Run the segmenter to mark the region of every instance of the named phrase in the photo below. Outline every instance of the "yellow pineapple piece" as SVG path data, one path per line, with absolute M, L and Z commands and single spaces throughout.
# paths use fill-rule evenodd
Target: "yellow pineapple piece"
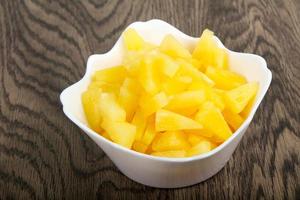
M 126 71 L 129 75 L 133 77 L 137 77 L 139 73 L 141 64 L 142 64 L 143 60 L 145 56 L 145 52 L 143 51 L 129 51 L 124 53 L 122 65 L 124 66 L 127 71 Z
M 187 133 L 187 138 L 188 142 L 192 145 L 190 146 L 195 146 L 197 144 L 202 141 L 208 141 L 210 140 L 206 137 L 204 137 L 201 135 L 202 134 L 194 130 L 191 131 L 185 131 L 186 135 Z
M 110 83 L 102 81 L 93 81 L 89 84 L 88 89 L 88 90 L 91 89 L 101 89 L 103 93 L 104 92 L 109 93 L 115 93 L 113 94 L 118 95 L 119 93 L 120 84 L 118 83 Z
M 179 76 L 166 80 L 162 86 L 162 90 L 167 94 L 170 95 L 179 93 L 185 91 L 186 89 L 192 81 L 192 78 L 184 76 Z
M 102 116 L 100 110 L 99 111 L 100 103 L 101 89 L 89 89 L 84 92 L 81 97 L 83 109 L 85 113 L 86 118 L 88 123 L 93 130 L 99 133 L 102 131 L 101 124 L 102 120 Z
M 225 91 L 224 98 L 226 106 L 231 112 L 235 113 L 239 113 L 245 108 L 248 103 L 256 94 L 258 90 L 258 83 L 256 82 L 251 82 L 253 83 L 248 83 L 240 86 L 236 88 L 226 92 Z
M 180 150 L 184 150 L 189 148 L 190 146 L 188 142 L 187 141 L 185 133 L 177 131 L 166 131 L 168 132 L 158 133 L 154 140 L 152 144 L 152 150 L 160 152 L 161 151 Z
M 173 60 L 173 59 L 168 56 L 163 54 L 157 53 L 157 55 L 154 55 L 154 64 L 153 64 L 156 69 L 159 67 L 162 72 L 162 74 L 166 75 L 168 77 L 173 77 L 175 75 L 179 68 L 179 64 Z
M 120 106 L 116 99 L 115 95 L 111 93 L 101 93 L 99 100 L 100 101 L 99 106 L 99 110 L 103 118 L 114 121 L 118 121 L 121 122 L 126 120 L 126 113 L 124 109 Z
M 204 30 L 195 48 L 193 53 L 193 57 L 201 61 L 202 64 L 206 66 L 206 67 L 211 66 L 218 68 L 222 68 L 224 69 L 228 67 L 228 52 L 224 49 L 220 48 L 214 38 L 214 33 L 207 29 L 205 30 Z
M 206 153 L 213 149 L 213 148 L 212 144 L 208 141 L 206 140 L 202 140 L 204 141 L 200 141 L 199 143 L 187 150 L 186 154 L 186 158 L 187 157 L 193 156 L 201 154 Z
M 227 69 L 229 64 L 229 55 L 228 51 L 224 48 L 216 48 L 214 54 L 214 64 L 213 66 L 217 67 L 215 68 Z
M 177 114 L 177 113 L 162 109 L 161 109 L 156 112 L 156 114 L 155 127 L 156 131 L 170 131 L 181 130 L 186 129 L 184 130 L 195 129 L 201 129 L 202 127 L 202 125 L 194 120 L 189 118 L 182 115 Z
M 256 95 L 254 95 L 249 101 L 247 105 L 245 107 L 239 114 L 245 119 L 247 118 L 249 114 L 252 109 L 253 105 L 255 102 Z
M 145 153 L 148 147 L 148 146 L 143 143 L 144 142 L 138 141 L 134 141 L 132 148 L 134 150 L 141 153 Z
M 102 85 L 106 82 L 90 82 L 90 84 L 88 86 L 87 90 L 95 90 L 93 89 L 97 90 L 100 89 L 102 92 Z
M 209 86 L 203 82 L 201 81 L 194 81 L 190 83 L 186 90 L 189 91 L 195 91 L 200 90 L 207 91 L 205 90 L 210 89 L 213 87 Z
M 153 56 L 149 56 L 145 58 L 144 59 L 141 63 L 140 68 L 139 75 L 138 79 L 142 86 L 146 92 L 152 95 L 157 93 L 160 89 L 160 81 L 159 70 L 155 67 L 154 63 Z
M 203 103 L 205 99 L 205 93 L 203 90 L 199 90 L 197 91 L 188 91 L 174 95 L 169 102 L 165 108 L 173 111 L 182 110 L 188 108 L 195 108 L 197 109 L 201 103 Z
M 108 133 L 104 131 L 102 131 L 101 135 L 106 138 L 106 139 L 111 140 L 111 139 Z
M 133 149 L 139 152 L 140 152 L 144 153 L 148 148 L 149 146 L 152 142 L 156 135 L 154 123 L 154 116 L 150 116 L 152 117 L 149 117 L 146 129 L 144 132 L 144 133 L 140 140 L 137 140 L 134 142 Z
M 142 137 L 144 133 L 147 123 L 147 116 L 146 118 L 139 108 L 135 113 L 131 123 L 136 126 L 136 135 L 135 139 L 136 141 L 141 140 Z
M 145 152 L 146 154 L 150 154 L 154 152 L 152 148 L 152 147 L 151 143 L 147 148 Z M 157 135 L 156 134 L 156 136 L 157 136 Z
M 161 92 L 153 96 L 149 96 L 148 94 L 143 94 L 145 95 L 141 97 L 140 101 L 140 105 L 142 112 L 145 115 L 143 116 L 148 116 L 152 114 L 163 107 L 167 105 L 169 100 L 168 98 L 164 92 Z
M 225 108 L 225 104 L 223 98 L 223 93 L 202 83 L 203 82 L 194 82 L 189 85 L 188 90 L 193 91 L 203 91 L 205 92 L 205 96 L 207 100 L 212 102 L 221 110 L 223 110 Z
M 198 130 L 197 129 L 193 130 L 186 130 L 184 131 L 188 136 L 191 135 L 199 136 L 201 138 L 205 138 L 209 139 L 207 138 L 211 139 L 214 135 L 214 133 L 206 129 L 203 128 Z
M 217 143 L 210 141 L 211 143 L 211 150 L 212 150 L 219 146 L 221 143 Z
M 185 61 L 186 61 L 202 72 L 206 71 L 205 70 L 205 66 L 202 64 L 200 60 L 193 58 L 186 58 Z
M 215 87 L 220 88 L 218 89 L 228 90 L 233 89 L 246 83 L 246 79 L 243 76 L 231 71 L 227 70 L 210 67 L 209 66 L 206 70 L 206 74 L 209 78 L 215 82 Z
M 124 54 L 122 64 L 125 68 L 127 71 L 128 75 L 129 75 L 132 77 L 137 77 L 140 73 L 143 67 L 141 66 L 145 65 L 146 62 L 150 63 L 152 63 L 148 61 L 152 61 L 157 55 L 163 55 L 159 53 L 155 46 L 147 43 L 146 42 L 142 50 L 136 51 L 128 51 L 124 52 Z
M 223 109 L 224 111 L 225 105 L 223 98 L 223 95 L 219 94 L 221 93 L 216 92 L 216 90 L 208 89 L 207 87 L 206 93 L 207 99 L 213 103 L 222 111 Z
M 214 34 L 211 30 L 205 29 L 199 39 L 193 52 L 193 57 L 196 58 L 202 62 L 208 63 L 212 61 L 213 59 L 213 57 L 211 51 L 212 48 L 215 48 L 216 45 L 214 39 L 213 40 Z M 205 57 L 206 56 L 208 57 Z
M 107 83 L 121 84 L 124 80 L 126 76 L 126 68 L 125 70 L 124 66 L 114 66 L 116 67 L 112 67 L 96 71 L 92 77 L 92 81 L 106 82 Z
M 192 77 L 194 81 L 198 82 L 202 82 L 202 83 L 207 85 L 209 86 L 213 86 L 214 84 L 214 82 L 208 77 L 203 73 L 196 68 L 188 62 L 182 59 L 179 59 L 177 60 L 180 65 L 180 67 L 178 71 L 179 75 Z
M 224 109 L 222 113 L 225 119 L 231 128 L 235 131 L 240 127 L 244 120 L 239 114 L 234 113 L 227 109 Z
M 132 28 L 128 28 L 123 34 L 124 43 L 127 50 L 135 50 L 133 51 L 141 50 L 144 46 L 145 43 L 141 36 L 133 29 Z
M 166 151 L 156 152 L 152 152 L 151 155 L 161 157 L 177 158 L 180 158 L 185 157 L 186 152 L 183 150 L 174 150 L 172 151 Z
M 147 126 L 143 136 L 141 140 L 141 142 L 148 146 L 149 145 L 151 144 L 156 135 L 154 120 L 154 116 L 149 118 Z
M 208 132 L 213 133 L 213 137 L 216 142 L 222 142 L 224 141 L 232 135 L 232 133 L 223 116 L 220 110 L 211 102 L 205 102 L 201 107 L 195 117 L 195 120 L 202 124 L 203 126 L 203 131 L 207 131 Z
M 131 78 L 126 78 L 123 83 L 121 87 L 120 86 L 119 99 L 120 105 L 125 109 L 127 118 L 127 121 L 131 121 L 132 118 L 138 105 L 137 103 L 139 98 L 139 94 L 141 90 L 140 86 L 139 86 L 138 82 Z
M 136 127 L 133 125 L 129 123 L 125 122 L 116 122 L 105 119 L 104 121 L 103 119 L 102 125 L 103 129 L 107 132 L 112 141 L 118 144 L 130 149 L 134 141 L 136 132 Z
M 226 91 L 224 90 L 219 89 L 215 88 L 212 88 L 212 90 L 217 96 L 218 94 L 219 98 L 220 96 L 223 102 L 223 97 Z
M 194 116 L 197 112 L 198 111 L 198 107 L 189 107 L 185 108 L 182 108 L 178 109 L 175 111 L 173 111 L 177 113 L 177 114 L 185 116 L 189 118 L 194 118 Z
M 190 58 L 192 57 L 189 51 L 178 41 L 171 35 L 166 35 L 168 36 L 165 36 L 161 43 L 159 48 L 161 52 L 162 52 L 170 56 L 175 58 L 179 57 L 184 58 Z

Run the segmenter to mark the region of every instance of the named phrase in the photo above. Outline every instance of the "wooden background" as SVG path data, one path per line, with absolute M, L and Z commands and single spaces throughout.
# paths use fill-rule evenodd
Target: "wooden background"
M 261 199 L 300 199 L 300 108 L 300 0 L 230 0 L 226 1 L 160 0 L 101 0 L 74 1 L 66 0 L 57 1 L 51 0 L 0 0 L 0 199 L 128 199 L 132 198 L 143 199 Z M 122 175 L 102 151 L 78 128 L 64 116 L 59 99 L 60 92 L 69 85 L 79 80 L 85 72 L 86 62 L 89 55 L 108 51 L 128 24 L 137 20 L 147 20 L 153 18 L 160 18 L 174 25 L 187 34 L 198 36 L 206 26 L 213 30 L 229 48 L 233 50 L 258 54 L 265 58 L 273 74 L 271 87 L 256 114 L 253 122 L 229 162 L 219 174 L 204 182 L 190 187 L 179 189 L 160 189 L 150 188 L 136 183 Z

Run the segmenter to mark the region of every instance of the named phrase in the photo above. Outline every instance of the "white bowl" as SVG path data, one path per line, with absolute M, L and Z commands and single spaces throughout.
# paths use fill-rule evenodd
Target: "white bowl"
M 60 95 L 60 99 L 63 105 L 63 110 L 66 116 L 86 133 L 107 155 L 119 169 L 121 172 L 134 181 L 150 186 L 162 188 L 174 188 L 192 185 L 208 179 L 222 169 L 230 158 L 237 145 L 240 141 L 250 123 L 270 84 L 272 76 L 271 72 L 267 67 L 265 60 L 261 57 L 256 55 L 244 53 L 239 53 L 228 50 L 229 54 L 229 63 L 230 69 L 243 75 L 250 81 L 258 81 L 260 86 L 256 99 L 251 112 L 239 129 L 227 140 L 222 144 L 210 152 L 196 156 L 187 158 L 168 158 L 156 157 L 144 154 L 127 149 L 106 139 L 89 128 L 83 110 L 81 102 L 81 94 L 87 87 L 90 81 L 91 75 L 97 70 L 114 66 L 120 64 L 124 50 L 122 38 L 119 38 L 113 48 L 108 53 L 92 55 L 88 59 L 86 72 L 84 76 L 81 80 L 65 89 Z M 166 22 L 159 20 L 151 20 L 146 22 L 138 22 L 132 23 L 129 27 L 134 29 L 147 41 L 158 45 L 166 34 L 171 34 L 190 50 L 194 48 L 198 38 L 188 36 Z M 221 47 L 225 48 L 218 38 L 215 37 Z

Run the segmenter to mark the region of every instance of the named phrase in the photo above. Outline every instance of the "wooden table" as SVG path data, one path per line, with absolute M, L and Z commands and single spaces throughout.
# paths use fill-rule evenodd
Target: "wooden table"
M 108 199 L 231 199 L 300 199 L 300 131 L 300 16 L 300 1 L 296 0 L 275 1 L 267 0 L 202 1 L 184 0 L 173 1 L 169 0 L 142 1 L 104 0 L 100 1 L 92 0 L 85 1 L 1 0 L 0 5 L 0 162 L 0 199 L 99 199 L 103 198 Z M 153 18 L 160 18 L 174 25 L 189 35 L 198 36 L 207 27 L 213 30 L 226 46 L 233 50 L 258 54 L 265 58 L 273 74 L 272 84 L 252 123 L 230 161 L 217 175 L 202 183 L 182 189 L 155 189 L 138 184 L 123 176 L 99 147 L 78 128 L 64 116 L 59 99 L 60 91 L 80 79 L 85 71 L 87 59 L 89 55 L 108 51 L 129 23 L 139 20 L 148 20 Z

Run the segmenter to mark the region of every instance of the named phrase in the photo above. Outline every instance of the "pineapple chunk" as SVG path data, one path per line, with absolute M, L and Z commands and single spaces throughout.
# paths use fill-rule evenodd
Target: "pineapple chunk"
M 160 89 L 160 79 L 158 71 L 154 65 L 154 60 L 153 56 L 148 56 L 142 61 L 140 66 L 139 77 L 138 76 L 139 81 L 143 87 L 146 92 L 153 95 L 154 94 L 156 94 Z
M 92 81 L 96 81 L 109 83 L 120 84 L 123 82 L 126 76 L 126 69 L 123 67 L 125 66 L 114 66 L 116 67 L 112 67 L 96 71 L 93 76 L 92 79 Z
M 214 68 L 212 67 L 208 67 L 206 70 L 206 75 L 215 82 L 215 86 L 220 89 L 227 90 L 233 89 L 246 83 L 246 79 L 242 76 L 234 72 L 229 71 L 227 70 Z
M 198 108 L 200 104 L 204 102 L 205 98 L 205 94 L 203 90 L 198 90 L 200 91 L 188 91 L 174 95 L 166 107 L 166 109 L 168 109 L 174 111 L 180 110 L 188 108 Z
M 202 72 L 206 71 L 205 70 L 205 68 L 203 64 L 198 60 L 194 58 L 188 58 L 184 60 L 191 64 L 196 68 Z
M 126 113 L 124 109 L 119 105 L 114 94 L 110 93 L 101 93 L 99 100 L 100 101 L 99 106 L 99 111 L 100 111 L 103 118 L 114 121 L 118 121 L 121 122 L 126 120 Z
M 209 141 L 203 140 L 204 141 L 200 141 L 199 143 L 187 150 L 186 155 L 186 157 L 188 157 L 197 155 L 202 154 L 208 152 L 213 149 L 213 147 L 211 143 Z
M 100 103 L 101 89 L 89 89 L 82 93 L 82 103 L 83 109 L 85 113 L 86 118 L 88 123 L 93 130 L 99 133 L 102 131 L 101 124 L 102 120 L 102 116 L 100 110 L 99 111 Z
M 218 68 L 222 68 L 224 69 L 228 67 L 228 52 L 224 49 L 220 48 L 214 38 L 214 33 L 207 29 L 205 30 L 204 30 L 195 48 L 193 53 L 193 57 L 201 61 L 203 65 L 207 66 L 205 67 L 212 66 Z
M 215 104 L 215 106 L 217 106 L 221 111 L 224 110 L 225 106 L 225 105 L 223 98 L 223 94 L 221 97 L 220 93 L 218 93 L 214 90 L 210 90 L 212 89 L 208 90 L 208 88 L 206 91 L 207 99 Z
M 145 55 L 145 52 L 143 51 L 129 51 L 124 53 L 125 55 L 123 57 L 123 61 L 122 63 L 125 68 L 130 76 L 135 77 L 137 77 L 139 73 L 140 67 L 141 64 Z
M 195 120 L 202 124 L 203 126 L 203 131 L 205 131 L 213 133 L 213 137 L 216 142 L 222 142 L 224 141 L 232 135 L 232 133 L 223 116 L 221 112 L 213 103 L 209 102 L 205 102 L 201 107 L 195 117 Z
M 137 110 L 135 113 L 131 123 L 136 126 L 136 135 L 135 140 L 137 140 L 137 141 L 141 139 L 144 133 L 147 123 L 147 119 L 143 114 L 141 111 L 142 110 Z
M 197 113 L 198 109 L 198 107 L 186 107 L 188 108 L 177 109 L 175 112 L 180 115 L 187 116 L 185 117 L 193 118 L 193 116 Z
M 181 130 L 186 129 L 184 130 L 195 129 L 201 129 L 202 127 L 203 126 L 199 123 L 189 118 L 182 115 L 180 115 L 176 113 L 162 109 L 156 112 L 156 114 L 155 127 L 156 131 L 170 131 Z
M 213 66 L 217 67 L 215 68 L 227 69 L 229 64 L 228 65 L 229 61 L 229 58 L 227 50 L 224 48 L 216 48 L 214 54 L 214 61 L 215 61 Z
M 225 119 L 231 128 L 235 131 L 240 127 L 244 120 L 239 114 L 234 113 L 227 109 L 224 109 L 222 113 Z
M 203 141 L 208 141 L 210 140 L 206 137 L 201 136 L 199 132 L 193 131 L 185 131 L 185 132 L 187 135 L 187 139 L 189 143 L 193 146 L 194 146 L 200 142 Z
M 252 109 L 253 105 L 254 104 L 256 95 L 254 95 L 249 101 L 247 105 L 245 107 L 239 114 L 245 119 L 247 118 L 249 114 Z
M 154 113 L 158 110 L 167 105 L 169 100 L 168 98 L 164 92 L 161 92 L 151 97 L 147 94 L 141 97 L 140 102 L 140 106 L 143 113 L 145 117 L 146 117 Z
M 88 91 L 90 89 L 101 89 L 103 93 L 104 92 L 109 93 L 115 93 L 113 94 L 117 95 L 119 94 L 119 90 L 120 84 L 118 83 L 110 83 L 102 81 L 93 81 L 93 83 L 92 81 L 88 87 Z
M 180 150 L 184 150 L 189 148 L 190 146 L 186 139 L 186 137 L 185 133 L 177 131 L 166 131 L 168 132 L 158 133 L 158 134 L 157 138 L 156 136 L 152 144 L 152 150 L 155 151 L 161 151 Z
M 156 152 L 152 152 L 151 155 L 161 157 L 177 158 L 180 158 L 185 157 L 186 152 L 183 150 L 174 150 L 172 151 L 166 151 Z
M 87 90 L 96 90 L 100 89 L 100 90 L 104 89 L 101 87 L 106 83 L 104 82 L 90 82 L 90 84 L 88 86 Z
M 176 77 L 173 77 L 173 78 L 166 81 L 162 86 L 163 91 L 167 94 L 170 95 L 178 93 L 185 91 L 188 86 L 192 81 L 193 80 L 189 77 L 180 76 Z
M 101 133 L 102 136 L 109 140 L 111 140 L 111 139 L 108 133 L 104 131 Z
M 155 128 L 154 120 L 154 116 L 152 117 L 150 117 L 147 127 L 141 140 L 141 142 L 148 146 L 149 145 L 151 144 L 156 135 Z
M 192 135 L 199 136 L 201 138 L 212 138 L 214 134 L 214 133 L 206 129 L 203 128 L 198 130 L 197 129 L 193 130 L 185 130 L 184 132 L 188 134 L 188 135 Z
M 134 141 L 132 148 L 134 150 L 141 153 L 145 153 L 148 147 L 148 146 L 143 143 L 144 142 L 138 141 Z
M 137 50 L 141 50 L 144 46 L 144 40 L 142 38 L 134 29 L 130 28 L 123 33 L 123 35 L 124 43 L 127 50 L 132 50 L 136 51 Z
M 205 90 L 209 89 L 209 90 L 213 87 L 207 86 L 208 85 L 201 81 L 194 81 L 192 82 L 191 83 L 187 88 L 188 91 L 201 90 L 207 91 Z
M 178 61 L 180 65 L 180 69 L 178 70 L 180 75 L 192 77 L 194 81 L 202 82 L 203 83 L 209 86 L 213 86 L 214 84 L 214 82 L 208 77 L 207 76 L 192 65 L 186 61 L 182 59 L 178 59 Z
M 171 35 L 166 35 L 168 36 L 165 36 L 161 43 L 159 48 L 161 52 L 162 52 L 170 56 L 175 58 L 179 57 L 184 58 L 190 58 L 192 57 L 189 51 L 179 42 Z
M 119 99 L 120 105 L 125 109 L 127 118 L 127 121 L 131 121 L 131 120 L 138 105 L 136 102 L 138 101 L 139 97 L 140 89 L 139 84 L 135 80 L 130 78 L 126 78 L 123 83 L 121 87 L 120 86 Z
M 128 75 L 129 75 L 132 77 L 137 77 L 140 73 L 141 69 L 141 65 L 143 65 L 145 64 L 145 60 L 150 60 L 149 57 L 151 58 L 155 58 L 156 55 L 159 55 L 159 53 L 156 48 L 146 43 L 143 49 L 139 51 L 128 51 L 124 52 L 123 60 L 122 64 L 125 68 L 127 71 Z
M 225 104 L 223 100 L 223 94 L 220 92 L 218 92 L 212 88 L 200 82 L 193 82 L 188 88 L 188 90 L 195 91 L 204 91 L 205 93 L 206 99 L 212 102 L 221 110 L 223 110 L 225 108 Z
M 155 58 L 155 62 L 154 64 L 157 69 L 159 67 L 161 69 L 162 73 L 168 77 L 173 77 L 175 75 L 179 68 L 179 64 L 176 62 L 171 58 L 170 57 L 163 54 L 157 54 Z
M 112 140 L 114 142 L 125 147 L 130 149 L 131 148 L 135 138 L 136 131 L 136 127 L 133 125 L 129 123 L 125 122 L 116 122 L 105 119 L 102 123 L 102 126 Z
M 256 95 L 258 88 L 258 83 L 256 82 L 251 82 L 253 83 L 248 83 L 226 92 L 225 91 L 224 98 L 226 106 L 231 112 L 236 113 L 240 113 L 246 106 L 252 98 Z
M 143 135 L 141 139 L 134 142 L 133 149 L 139 152 L 140 152 L 144 153 L 148 148 L 149 146 L 152 142 L 156 135 L 154 123 L 154 116 L 151 116 L 148 120 L 148 122 L 146 130 L 145 130 Z
M 209 63 L 213 60 L 212 51 L 211 53 L 213 47 L 214 49 L 216 46 L 215 42 L 213 38 L 214 37 L 214 33 L 211 31 L 207 29 L 205 29 L 199 39 L 193 52 L 193 57 L 205 63 L 205 64 Z

